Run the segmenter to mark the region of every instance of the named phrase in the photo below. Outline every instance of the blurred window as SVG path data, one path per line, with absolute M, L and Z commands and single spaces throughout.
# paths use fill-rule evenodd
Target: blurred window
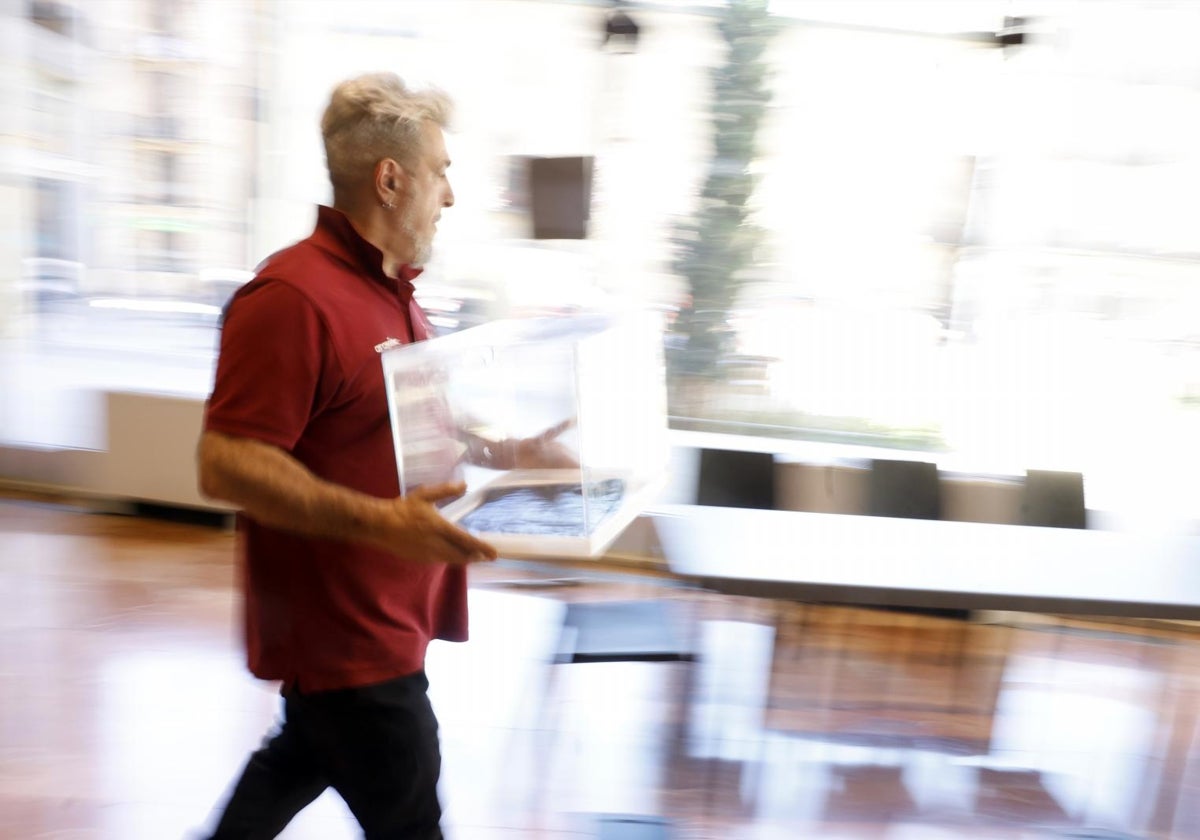
M 721 325 L 736 338 L 705 391 L 692 394 L 673 421 L 680 426 L 930 451 L 961 469 L 1021 473 L 1027 468 L 1079 470 L 1088 477 L 1088 504 L 1188 506 L 1200 472 L 1200 146 L 1200 4 L 1024 4 L 1046 13 L 1014 23 L 1010 3 L 776 2 L 782 26 L 769 52 L 771 105 L 758 134 L 752 219 L 768 236 L 744 271 L 749 281 Z M 501 315 L 573 311 L 615 294 L 674 312 L 689 292 L 673 266 L 675 226 L 695 210 L 712 146 L 707 90 L 720 53 L 713 2 L 646 4 L 638 9 L 636 50 L 603 51 L 604 12 L 591 3 L 473 4 L 469 25 L 452 2 L 302 4 L 150 2 L 92 5 L 39 1 L 0 10 L 0 24 L 22 25 L 37 38 L 5 89 L 20 103 L 2 173 L 12 208 L 0 247 L 0 378 L 10 398 L 0 410 L 0 441 L 74 446 L 81 416 L 54 396 L 83 389 L 132 388 L 204 395 L 210 382 L 219 307 L 263 257 L 311 231 L 313 203 L 329 200 L 317 122 L 331 84 L 365 64 L 440 83 L 459 99 L 464 123 L 452 140 L 458 205 L 445 218 L 424 295 L 447 331 Z M 531 240 L 527 161 L 536 157 L 595 160 L 586 240 Z M 540 34 L 537 51 L 512 48 L 532 31 Z M 317 44 L 330 61 L 309 60 Z
M 1193 442 L 1200 416 L 1200 155 L 1200 85 L 1195 50 L 1178 32 L 1200 26 L 1200 7 L 1163 3 L 1155 8 L 1111 5 L 1032 21 L 1023 45 L 1003 49 L 971 37 L 928 37 L 837 27 L 789 28 L 777 44 L 772 118 L 761 133 L 757 219 L 771 234 L 769 246 L 729 323 L 738 332 L 738 356 L 762 360 L 753 389 L 743 374 L 719 379 L 682 426 L 940 451 L 946 464 L 972 471 L 1018 474 L 1027 467 L 1078 469 L 1088 475 L 1088 505 L 1194 517 L 1200 450 Z

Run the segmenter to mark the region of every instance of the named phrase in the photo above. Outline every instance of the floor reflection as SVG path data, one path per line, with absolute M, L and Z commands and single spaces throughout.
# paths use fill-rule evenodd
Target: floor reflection
M 455 840 L 653 836 L 761 840 L 765 838 L 1200 838 L 1200 637 L 1191 632 L 1025 616 L 1019 625 L 986 625 L 898 613 L 718 597 L 627 578 L 539 588 L 534 572 L 515 563 L 478 569 L 471 594 L 472 641 L 464 645 L 435 644 L 430 653 L 431 694 L 442 722 L 447 826 Z M 246 676 L 238 643 L 229 533 L 100 515 L 11 500 L 0 505 L 0 836 L 138 840 L 192 836 L 279 711 L 276 692 Z M 693 608 L 698 661 L 553 664 L 569 600 L 684 598 Z M 292 840 L 359 836 L 339 798 L 327 793 L 281 835 Z

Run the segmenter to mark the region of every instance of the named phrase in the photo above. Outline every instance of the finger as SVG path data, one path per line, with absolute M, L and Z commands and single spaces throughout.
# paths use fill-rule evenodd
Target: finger
M 464 529 L 449 524 L 444 536 L 465 553 L 482 559 L 493 560 L 497 558 L 498 553 L 494 546 L 474 536 Z
M 474 558 L 478 560 L 492 561 L 498 559 L 498 552 L 496 548 L 489 543 L 485 542 L 467 534 L 468 539 L 466 546 L 469 554 Z
M 497 559 L 497 552 L 492 546 L 475 538 L 464 531 L 452 527 L 438 535 L 440 545 L 450 562 L 467 563 L 491 561 Z
M 576 419 L 571 417 L 545 430 L 537 436 L 539 441 L 547 442 L 556 438 L 575 424 Z
M 467 486 L 465 482 L 459 481 L 423 486 L 414 489 L 409 495 L 430 502 L 434 502 L 463 495 L 466 491 Z

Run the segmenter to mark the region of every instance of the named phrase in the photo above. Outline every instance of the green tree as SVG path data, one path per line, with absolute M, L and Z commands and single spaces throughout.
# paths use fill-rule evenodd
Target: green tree
M 672 325 L 668 354 L 669 372 L 674 383 L 720 378 L 717 362 L 731 351 L 733 336 L 727 321 L 762 238 L 762 231 L 748 221 L 748 203 L 757 183 L 749 168 L 756 155 L 756 138 L 770 99 L 763 55 L 777 27 L 768 12 L 768 0 L 730 0 L 719 16 L 718 28 L 726 46 L 726 61 L 711 71 L 713 156 L 695 215 L 676 230 L 677 251 L 674 268 L 686 280 L 690 296 Z

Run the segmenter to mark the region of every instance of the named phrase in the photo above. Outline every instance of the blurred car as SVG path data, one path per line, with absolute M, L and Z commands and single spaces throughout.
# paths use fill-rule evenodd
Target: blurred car
M 80 295 L 84 270 L 84 266 L 81 262 L 53 258 L 35 257 L 22 260 L 22 272 L 19 290 L 23 297 L 27 295 L 31 310 L 36 313 L 41 313 L 51 308 L 56 304 L 77 299 Z
M 254 277 L 254 272 L 248 270 L 228 268 L 208 268 L 200 270 L 197 277 L 202 302 L 217 306 L 222 308 L 236 290 Z
M 415 296 L 439 335 L 445 335 L 485 323 L 496 316 L 494 297 L 486 290 L 468 286 L 459 286 L 434 282 L 418 281 Z

